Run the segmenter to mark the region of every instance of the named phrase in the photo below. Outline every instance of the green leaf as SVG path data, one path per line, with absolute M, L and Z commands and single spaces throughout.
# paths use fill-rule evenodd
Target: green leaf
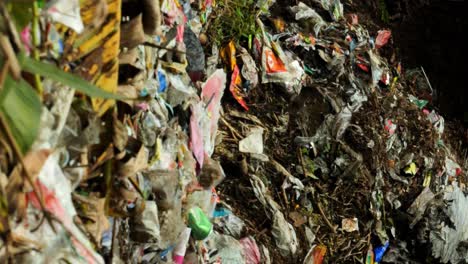
M 8 75 L 7 74 L 3 88 L 0 92 L 0 111 L 3 115 L 19 147 L 23 154 L 27 152 L 36 138 L 39 128 L 42 105 L 37 94 L 29 84 L 22 79 L 18 82 Z
M 33 20 L 33 5 L 34 1 L 32 0 L 15 0 L 10 2 L 8 6 L 9 11 L 12 16 L 15 23 L 18 31 L 20 31 Z
M 108 99 L 124 100 L 126 98 L 119 95 L 107 92 L 92 84 L 70 73 L 65 72 L 53 65 L 35 60 L 27 56 L 23 52 L 18 55 L 18 60 L 21 66 L 23 71 L 29 72 L 33 74 L 37 74 L 44 77 L 48 78 L 61 83 L 75 89 L 92 97 L 98 97 Z

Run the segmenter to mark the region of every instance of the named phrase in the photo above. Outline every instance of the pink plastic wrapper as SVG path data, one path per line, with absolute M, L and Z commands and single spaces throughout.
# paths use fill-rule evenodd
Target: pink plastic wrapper
M 21 40 L 24 45 L 25 51 L 26 49 L 27 54 L 29 54 L 32 48 L 31 42 L 32 43 L 31 39 L 32 39 L 30 31 L 30 27 L 28 26 L 27 26 L 21 31 L 20 36 Z
M 182 43 L 184 40 L 184 25 L 182 24 L 183 25 L 179 25 L 175 28 L 177 29 L 176 40 L 177 43 Z
M 387 43 L 391 36 L 391 31 L 389 30 L 379 30 L 378 33 L 375 44 L 376 48 L 378 49 L 382 47 L 387 44 Z
M 389 136 L 392 136 L 395 132 L 397 127 L 398 126 L 391 121 L 393 120 L 387 119 L 385 123 L 385 127 L 384 125 L 385 130 L 389 133 Z
M 202 111 L 202 107 L 200 103 L 196 104 L 191 106 L 192 115 L 190 121 L 190 137 L 191 149 L 198 163 L 202 168 L 204 159 L 204 153 L 205 153 L 202 135 L 201 129 L 199 123 L 200 117 L 203 113 Z
M 211 121 L 210 130 L 212 136 L 216 136 L 217 126 L 220 115 L 221 103 L 221 99 L 224 93 L 225 88 L 226 84 L 226 73 L 222 70 L 217 70 L 210 76 L 208 80 L 204 83 L 201 94 L 202 99 L 207 106 L 207 109 L 211 117 Z
M 259 249 L 254 239 L 250 237 L 246 237 L 239 240 L 239 241 L 243 249 L 243 254 L 245 258 L 245 263 L 248 264 L 259 264 L 261 260 L 261 257 Z

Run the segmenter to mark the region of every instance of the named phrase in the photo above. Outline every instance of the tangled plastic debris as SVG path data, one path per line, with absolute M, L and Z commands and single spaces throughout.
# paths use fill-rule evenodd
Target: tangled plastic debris
M 0 262 L 137 263 L 377 263 L 422 263 L 417 247 L 424 247 L 431 256 L 424 260 L 458 263 L 468 262 L 468 235 L 466 181 L 467 161 L 463 162 L 446 133 L 451 130 L 429 100 L 419 94 L 414 82 L 408 82 L 399 62 L 384 53 L 392 51 L 391 30 L 369 32 L 357 14 L 349 14 L 340 0 L 319 0 L 299 2 L 283 7 L 284 1 L 236 1 L 238 10 L 230 10 L 230 1 L 136 0 L 30 1 L 0 3 L 0 122 Z M 246 34 L 220 27 L 215 17 L 225 17 L 234 29 L 245 28 Z M 218 40 L 212 32 L 229 34 Z

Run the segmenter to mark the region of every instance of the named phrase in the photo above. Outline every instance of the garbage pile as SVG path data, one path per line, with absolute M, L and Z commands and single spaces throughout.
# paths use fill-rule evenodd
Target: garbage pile
M 424 71 L 406 71 L 391 52 L 391 30 L 369 32 L 356 14 L 348 14 L 340 0 L 327 0 L 290 3 L 268 0 L 256 1 L 112 0 L 30 1 L 1 3 L 0 147 L 0 229 L 3 233 L 0 251 L 1 262 L 146 263 L 421 263 L 427 262 L 458 263 L 468 262 L 468 200 L 466 188 L 467 162 L 462 160 L 445 133 L 444 118 L 431 108 L 431 86 Z

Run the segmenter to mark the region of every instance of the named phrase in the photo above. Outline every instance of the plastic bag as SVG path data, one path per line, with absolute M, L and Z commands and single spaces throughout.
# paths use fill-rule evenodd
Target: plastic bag
M 379 30 L 376 39 L 375 43 L 375 47 L 378 49 L 382 47 L 387 44 L 387 43 L 391 36 L 391 31 L 389 30 Z
M 210 134 L 209 142 L 205 142 L 205 150 L 208 155 L 211 156 L 214 150 L 215 142 L 216 135 L 218 127 L 218 121 L 220 116 L 221 106 L 221 99 L 223 95 L 226 84 L 226 73 L 221 69 L 219 69 L 214 72 L 202 86 L 201 98 L 205 105 L 205 109 L 209 117 L 210 123 Z
M 243 250 L 243 254 L 245 258 L 245 263 L 248 264 L 259 264 L 261 261 L 261 257 L 259 249 L 253 237 L 246 237 L 239 240 Z
M 141 215 L 130 219 L 132 229 L 130 234 L 133 241 L 137 241 L 145 243 L 157 243 L 160 239 L 160 228 L 158 214 L 158 208 L 155 201 L 146 201 L 144 210 Z
M 228 211 L 226 215 L 219 217 L 215 217 L 215 225 L 222 229 L 224 233 L 232 236 L 235 238 L 240 238 L 241 235 L 244 228 L 245 224 L 242 219 L 241 219 L 232 213 L 232 212 Z M 216 210 L 215 213 L 217 212 Z
M 208 263 L 215 263 L 215 261 L 219 261 L 219 263 L 245 263 L 243 248 L 240 242 L 233 238 L 225 235 L 214 233 L 212 237 L 208 243 L 209 244 L 209 248 L 214 249 L 213 252 L 217 252 L 212 255 L 210 255 L 210 259 Z
M 295 19 L 298 20 L 309 19 L 310 23 L 314 23 L 314 31 L 316 36 L 318 36 L 322 27 L 326 26 L 325 22 L 320 15 L 311 8 L 306 5 L 302 2 L 299 2 L 297 6 L 295 6 L 291 7 L 291 11 L 296 14 L 295 15 Z
M 286 256 L 294 255 L 297 251 L 298 243 L 296 235 L 295 230 L 291 224 L 287 222 L 279 206 L 267 192 L 267 190 L 263 182 L 255 175 L 251 175 L 251 179 L 250 180 L 254 190 L 255 195 L 262 204 L 270 213 L 273 219 L 272 228 L 272 234 L 275 239 L 276 244 L 281 255 Z
M 338 140 L 342 137 L 347 128 L 350 124 L 352 116 L 352 114 L 349 108 L 348 107 L 344 107 L 341 112 L 337 115 L 335 120 L 334 129 L 335 138 Z
M 373 84 L 372 88 L 376 86 L 381 79 L 383 73 L 383 69 L 381 67 L 381 62 L 377 55 L 376 55 L 371 51 L 369 51 L 370 61 L 372 73 L 372 84 Z
M 263 152 L 263 128 L 259 127 L 254 127 L 256 128 L 252 128 L 247 137 L 239 141 L 239 151 L 246 153 L 262 154 Z
M 283 213 L 279 210 L 276 210 L 273 216 L 272 234 L 275 239 L 276 245 L 278 247 L 279 253 L 283 256 L 293 255 L 297 252 L 298 243 L 295 231 L 293 226 L 288 222 L 286 220 Z
M 236 55 L 236 50 L 235 46 L 234 41 L 230 41 L 226 47 L 221 51 L 221 57 L 226 63 L 230 65 L 230 70 L 232 71 L 231 80 L 230 84 L 229 89 L 231 93 L 236 100 L 245 110 L 249 110 L 249 109 L 244 99 L 247 95 L 242 92 L 241 86 L 242 82 L 239 68 L 237 64 Z
M 49 156 L 42 168 L 35 183 L 37 189 L 42 193 L 45 207 L 45 209 L 58 219 L 62 223 L 52 222 L 57 233 L 53 231 L 47 221 L 42 222 L 39 228 L 36 232 L 30 234 L 37 242 L 46 246 L 41 251 L 45 259 L 54 260 L 54 257 L 48 256 L 59 256 L 67 251 L 67 260 L 69 254 L 71 259 L 78 258 L 89 263 L 105 263 L 100 255 L 94 251 L 92 244 L 87 237 L 74 222 L 73 219 L 77 214 L 72 201 L 71 192 L 71 185 L 63 173 L 59 165 L 57 152 Z M 29 208 L 41 209 L 38 198 L 32 190 L 26 195 Z M 13 230 L 14 233 L 20 232 L 25 232 L 30 229 L 22 225 L 36 225 L 36 220 L 29 216 L 28 221 L 24 221 L 18 227 L 18 231 Z M 64 240 L 70 241 L 70 244 L 63 245 Z M 65 233 L 68 235 L 56 235 L 59 233 Z M 36 261 L 41 260 L 36 256 Z M 57 244 L 61 244 L 60 248 Z M 55 255 L 51 253 L 54 251 Z
M 426 187 L 413 202 L 407 212 L 415 217 L 413 219 L 410 224 L 410 228 L 413 228 L 422 218 L 424 214 L 429 203 L 434 199 L 435 195 L 428 187 Z
M 191 149 L 200 167 L 202 167 L 204 162 L 204 158 L 205 152 L 203 140 L 204 129 L 201 128 L 202 119 L 202 115 L 204 115 L 202 108 L 202 103 L 200 102 L 191 106 L 192 114 L 190 121 L 190 135 Z
M 249 89 L 255 88 L 258 84 L 258 74 L 255 62 L 246 49 L 242 47 L 238 47 L 243 64 L 241 72 L 244 79 L 248 81 L 248 85 Z
M 440 258 L 441 263 L 458 263 L 468 257 L 468 254 L 465 247 L 461 246 L 460 244 L 468 240 L 468 225 L 466 224 L 468 220 L 468 216 L 466 213 L 468 209 L 468 198 L 458 186 L 455 182 L 453 185 L 447 187 L 444 193 L 444 199 L 449 205 L 446 209 L 447 216 L 449 217 L 450 225 L 444 222 L 440 223 L 438 221 L 436 228 L 433 228 L 430 232 L 430 240 L 432 244 L 432 255 L 437 258 Z
M 340 2 L 339 0 L 316 0 L 314 1 L 320 3 L 325 10 L 328 10 L 334 21 L 338 21 L 342 16 L 343 18 L 343 6 Z
M 262 83 L 283 83 L 293 82 L 294 78 L 291 73 L 289 67 L 289 63 L 288 59 L 281 48 L 280 45 L 273 41 L 270 41 L 266 34 L 267 33 L 263 33 L 263 40 L 262 63 Z M 263 28 L 263 24 L 261 27 Z
M 84 27 L 80 12 L 80 5 L 78 0 L 59 0 L 54 3 L 49 9 L 48 7 L 47 13 L 49 14 L 53 21 L 61 23 L 74 30 L 75 32 L 80 33 L 84 30 Z

